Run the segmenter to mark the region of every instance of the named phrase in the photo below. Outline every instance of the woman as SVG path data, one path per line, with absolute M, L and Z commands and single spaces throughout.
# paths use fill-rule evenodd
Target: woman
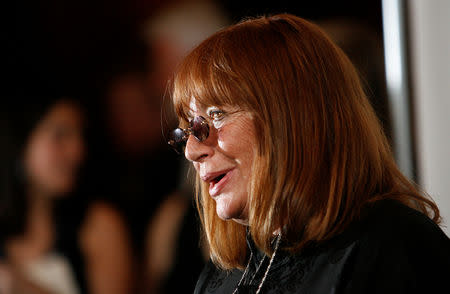
M 130 293 L 131 281 L 131 259 L 126 229 L 120 216 L 115 209 L 106 204 L 97 202 L 86 206 L 82 198 L 68 197 L 76 188 L 79 170 L 84 158 L 85 150 L 83 137 L 84 119 L 80 106 L 74 99 L 64 98 L 63 92 L 41 85 L 34 87 L 28 85 L 27 89 L 33 89 L 32 94 L 27 90 L 15 94 L 17 107 L 8 107 L 8 113 L 2 111 L 1 122 L 2 137 L 1 152 L 2 159 L 0 186 L 0 293 L 74 294 L 79 293 Z
M 173 81 L 173 102 L 182 127 L 173 132 L 169 144 L 184 153 L 197 172 L 199 195 L 197 203 L 205 236 L 209 245 L 211 261 L 200 276 L 194 293 L 435 293 L 443 288 L 450 274 L 450 242 L 437 224 L 440 218 L 437 206 L 400 172 L 394 161 L 382 130 L 362 88 L 356 71 L 344 53 L 316 26 L 295 16 L 284 14 L 248 20 L 218 32 L 197 46 L 181 63 Z

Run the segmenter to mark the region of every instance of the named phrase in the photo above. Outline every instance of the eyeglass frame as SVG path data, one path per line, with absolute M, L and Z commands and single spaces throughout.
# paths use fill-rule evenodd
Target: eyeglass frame
M 200 142 L 202 142 L 206 140 L 209 136 L 210 132 L 210 125 L 207 120 L 207 119 L 202 116 L 197 116 L 195 117 L 189 121 L 190 126 L 188 128 L 184 129 L 179 127 L 169 132 L 169 138 L 168 145 L 172 147 L 178 154 L 182 154 L 182 150 L 181 150 L 177 147 L 177 143 L 178 144 L 185 147 L 190 135 L 193 135 L 196 140 Z M 200 119 L 200 126 L 204 127 L 205 125 L 206 127 L 206 135 L 201 136 L 203 137 L 198 137 L 195 133 L 194 127 L 195 128 L 196 126 L 194 122 L 198 119 Z M 173 133 L 178 130 L 179 130 L 181 131 L 183 135 L 179 141 L 179 142 L 172 137 L 174 137 Z

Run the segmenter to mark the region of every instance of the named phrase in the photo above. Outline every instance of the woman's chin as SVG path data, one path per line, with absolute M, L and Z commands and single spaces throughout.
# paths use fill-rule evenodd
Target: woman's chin
M 221 208 L 218 204 L 218 206 L 216 206 L 216 211 L 217 215 L 220 219 L 225 220 L 223 221 L 229 220 L 233 218 L 229 211 L 225 209 Z
M 216 199 L 216 212 L 218 217 L 224 221 L 231 220 L 235 221 L 241 224 L 247 224 L 247 220 L 246 219 L 243 215 L 243 210 L 239 204 L 235 203 L 230 203 L 224 199 Z

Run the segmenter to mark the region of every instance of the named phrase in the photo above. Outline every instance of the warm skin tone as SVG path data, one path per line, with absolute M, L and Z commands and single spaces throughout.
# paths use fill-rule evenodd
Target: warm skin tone
M 84 145 L 82 137 L 82 119 L 78 109 L 68 102 L 60 102 L 55 105 L 38 125 L 31 135 L 24 154 L 24 164 L 28 182 L 32 194 L 39 194 L 43 196 L 52 197 L 65 194 L 71 190 L 74 186 L 76 178 L 76 174 L 84 156 Z
M 210 184 L 209 193 L 216 203 L 216 213 L 222 219 L 227 220 L 231 219 L 243 224 L 248 224 L 248 210 L 249 184 L 251 177 L 253 159 L 257 144 L 255 129 L 251 115 L 247 112 L 231 107 L 204 107 L 200 105 L 193 99 L 190 106 L 191 110 L 190 117 L 201 116 L 206 118 L 210 125 L 210 135 L 205 141 L 200 142 L 191 135 L 187 141 L 185 153 L 186 158 L 192 162 L 201 179 Z M 218 181 L 217 176 L 223 176 L 223 178 Z
M 84 143 L 82 137 L 83 122 L 81 113 L 77 106 L 68 101 L 62 100 L 51 107 L 47 113 L 32 132 L 25 148 L 23 160 L 27 183 L 30 206 L 28 213 L 28 222 L 23 235 L 8 241 L 6 245 L 8 260 L 8 265 L 3 265 L 0 274 L 9 279 L 16 290 L 10 293 L 50 294 L 50 291 L 32 283 L 21 272 L 21 268 L 26 264 L 41 257 L 51 250 L 55 237 L 51 212 L 53 199 L 69 192 L 74 188 L 78 169 L 84 157 Z M 81 228 L 79 242 L 86 265 L 87 282 L 91 293 L 95 294 L 112 293 L 122 294 L 129 293 L 131 284 L 131 256 L 126 229 L 119 214 L 107 204 L 97 203 L 91 206 L 87 213 L 85 222 Z

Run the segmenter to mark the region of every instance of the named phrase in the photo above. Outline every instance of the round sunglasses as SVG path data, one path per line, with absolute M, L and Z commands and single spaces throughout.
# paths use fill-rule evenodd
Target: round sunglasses
M 187 129 L 177 128 L 169 133 L 169 139 L 168 144 L 179 154 L 183 154 L 188 139 L 190 135 L 193 135 L 200 143 L 208 138 L 210 129 L 209 125 L 206 119 L 200 115 L 189 121 L 189 126 Z

